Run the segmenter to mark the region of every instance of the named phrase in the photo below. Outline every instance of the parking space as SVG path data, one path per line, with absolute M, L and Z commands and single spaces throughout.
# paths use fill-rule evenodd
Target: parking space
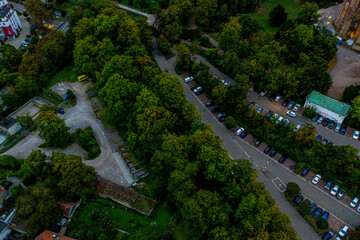
M 280 192 L 284 192 L 286 189 L 286 185 L 282 182 L 280 178 L 276 177 L 278 178 L 273 179 L 272 181 L 275 186 Z

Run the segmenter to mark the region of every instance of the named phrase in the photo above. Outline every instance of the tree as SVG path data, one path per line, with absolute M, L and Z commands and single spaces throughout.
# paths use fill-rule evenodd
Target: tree
M 284 193 L 285 197 L 289 200 L 288 201 L 292 202 L 294 198 L 298 195 L 299 195 L 300 191 L 300 187 L 295 183 L 293 182 L 289 182 L 286 187 L 286 189 Z
M 29 155 L 24 161 L 22 165 L 21 164 L 20 174 L 23 179 L 25 184 L 28 185 L 33 184 L 37 181 L 42 181 L 46 179 L 50 174 L 51 170 L 47 164 L 46 165 L 47 156 L 39 150 L 33 150 Z
M 198 4 L 197 11 L 197 16 L 196 20 L 199 25 L 206 28 L 206 29 L 210 28 L 210 23 L 212 23 L 214 19 L 213 19 L 217 9 L 217 4 L 218 0 L 197 0 L 197 6 Z
M 306 106 L 304 112 L 303 111 L 303 116 L 310 118 L 314 117 L 315 116 L 317 112 L 315 108 L 311 106 Z
M 237 122 L 236 121 L 233 117 L 229 116 L 229 118 L 228 116 L 224 122 L 225 125 L 227 129 L 231 129 L 236 127 L 237 126 Z
M 242 28 L 240 24 L 239 23 L 239 17 L 231 17 L 229 22 L 225 24 L 224 28 L 219 37 L 219 47 L 223 50 L 231 50 L 236 52 L 239 40 L 240 40 L 241 32 Z
M 23 101 L 21 99 L 19 95 L 10 93 L 6 93 L 7 94 L 3 94 L 1 97 L 3 101 L 3 104 L 8 107 L 8 109 L 12 110 L 12 111 L 16 109 L 21 106 Z
M 345 102 L 349 104 L 351 104 L 353 99 L 360 95 L 360 85 L 353 85 L 346 87 L 342 95 L 341 101 Z
M 44 27 L 44 24 L 49 23 L 55 19 L 55 16 L 52 9 L 48 10 L 45 4 L 40 0 L 26 0 L 24 5 L 26 9 L 26 12 L 34 19 L 35 23 L 39 25 L 39 27 Z
M 310 207 L 311 204 L 308 202 L 303 201 L 303 202 L 300 203 L 298 209 L 299 213 L 303 216 L 305 216 L 307 213 L 308 215 L 311 209 L 311 205 Z
M 264 29 L 263 25 L 261 24 L 249 14 L 242 14 L 240 15 L 239 16 L 238 21 L 241 26 L 241 32 L 240 34 L 243 39 L 247 39 L 251 37 Z
M 312 3 L 306 2 L 301 6 L 301 8 L 299 12 L 295 21 L 299 24 L 303 24 L 309 26 L 311 26 L 317 23 L 318 23 L 318 19 L 320 15 L 317 13 L 319 9 L 319 7 L 316 3 Z
M 184 70 L 188 70 L 190 69 L 192 64 L 191 55 L 190 49 L 183 43 L 181 43 L 177 45 L 173 48 L 177 51 L 177 64 L 180 68 Z
M 32 118 L 29 114 L 27 114 L 23 116 L 17 116 L 17 120 L 20 125 L 25 129 L 30 129 L 34 124 L 34 122 Z
M 160 50 L 165 54 L 169 52 L 170 52 L 171 43 L 168 41 L 164 35 L 165 34 L 161 34 L 159 38 L 157 38 L 157 43 L 159 47 Z
M 282 5 L 278 4 L 276 7 L 271 10 L 269 14 L 270 20 L 270 25 L 278 27 L 279 26 L 287 20 L 287 12 L 286 14 L 285 9 Z
M 65 120 L 55 115 L 55 112 L 51 110 L 43 112 L 40 112 L 39 117 L 37 121 L 37 126 L 39 133 L 40 138 L 44 139 L 47 146 L 50 147 L 64 147 L 68 144 L 71 139 L 71 136 L 69 132 L 70 128 L 66 125 Z
M 360 96 L 358 96 L 352 100 L 352 104 L 351 113 L 352 118 L 357 119 L 360 121 Z
M 0 59 L 0 69 L 6 69 L 7 71 L 12 73 L 17 71 L 22 59 L 22 53 L 14 47 L 12 45 L 6 44 L 0 47 L 1 58 Z
M 319 218 L 316 222 L 317 227 L 322 230 L 323 230 L 327 229 L 329 225 L 328 221 L 324 218 L 320 217 L 322 218 Z

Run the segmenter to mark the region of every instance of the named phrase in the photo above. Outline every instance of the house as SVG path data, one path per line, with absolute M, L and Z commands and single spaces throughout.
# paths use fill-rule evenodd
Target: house
M 15 10 L 13 10 L 6 0 L 2 0 L 4 1 L 0 1 L 0 37 L 1 39 L 10 38 L 14 38 L 19 34 L 22 27 L 21 22 L 17 13 Z
M 81 200 L 77 200 L 75 201 L 68 202 L 62 201 L 58 202 L 59 207 L 60 205 L 62 215 L 64 218 L 62 221 L 62 225 L 64 226 L 68 220 L 72 217 L 76 209 L 80 206 L 81 202 Z
M 35 240 L 76 240 L 76 239 L 64 236 L 48 230 L 45 230 L 45 231 L 35 238 Z
M 351 106 L 347 104 L 338 101 L 334 99 L 320 93 L 316 91 L 312 91 L 310 95 L 306 97 L 306 101 L 304 107 L 314 107 L 318 113 L 325 117 L 338 123 L 342 123 L 345 117 L 349 115 L 350 110 Z
M 21 184 L 24 189 L 26 187 L 22 184 L 22 180 L 18 178 L 14 177 L 10 177 L 6 179 L 6 181 L 3 186 L 0 186 L 0 207 L 5 199 L 7 199 L 10 194 L 10 192 L 11 188 L 20 184 Z

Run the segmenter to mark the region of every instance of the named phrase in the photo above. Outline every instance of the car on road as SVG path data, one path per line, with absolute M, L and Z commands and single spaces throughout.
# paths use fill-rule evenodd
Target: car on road
M 299 205 L 299 203 L 303 200 L 303 196 L 302 195 L 298 195 L 295 199 L 294 201 L 295 205 Z
M 354 198 L 350 203 L 349 205 L 353 208 L 358 204 L 359 200 L 359 198 L 355 197 Z
M 267 92 L 266 90 L 262 90 L 259 94 L 261 95 L 259 96 L 264 96 L 268 93 Z
M 263 107 L 259 107 L 257 110 L 257 113 L 261 113 L 263 111 Z
M 301 127 L 302 126 L 298 124 L 293 130 L 295 132 L 297 132 Z
M 255 147 L 257 147 L 263 142 L 261 140 L 257 140 L 255 143 Z
M 239 136 L 244 130 L 244 128 L 240 127 L 235 133 L 235 135 Z
M 329 124 L 328 128 L 331 129 L 333 129 L 335 126 L 335 122 L 333 121 L 332 120 Z
M 346 126 L 342 126 L 340 130 L 340 134 L 342 135 L 346 135 L 345 134 L 347 130 L 347 127 Z
M 288 106 L 288 109 L 292 109 L 292 107 L 296 104 L 292 101 L 288 104 L 287 108 Z
M 318 114 L 316 114 L 312 119 L 313 123 L 314 121 L 315 123 L 320 115 Z
M 294 108 L 293 106 L 293 111 L 295 112 L 299 110 L 301 106 L 300 104 L 295 104 Z
M 266 115 L 268 117 L 270 117 L 272 113 L 271 109 Z
M 309 167 L 305 167 L 301 172 L 301 174 L 300 172 L 301 176 L 306 176 L 310 170 L 310 168 Z
M 195 78 L 192 76 L 190 76 L 184 79 L 185 84 L 186 83 L 187 83 L 193 80 Z
M 279 94 L 277 97 L 276 95 L 275 102 L 278 102 L 281 98 L 281 96 Z
M 288 125 L 290 121 L 288 119 L 284 119 L 283 122 L 286 127 Z
M 316 141 L 317 140 L 321 141 L 322 137 L 323 136 L 319 135 L 316 137 Z
M 219 118 L 227 115 L 224 113 L 219 113 L 218 115 L 217 113 L 217 118 Z
M 281 156 L 280 160 L 279 158 L 279 163 L 283 163 L 287 158 L 284 154 L 283 156 Z
M 334 185 L 330 192 L 331 195 L 335 196 L 339 189 L 339 186 L 338 185 Z
M 286 114 L 290 116 L 295 118 L 296 117 L 296 113 L 292 111 L 287 111 Z
M 275 99 L 276 95 L 275 94 L 271 94 L 269 97 L 270 102 L 271 101 Z
M 282 106 L 286 107 L 288 105 L 289 101 L 288 99 L 285 99 L 283 103 L 282 102 Z
M 202 93 L 203 92 L 203 88 L 200 86 L 199 86 L 195 88 L 194 91 L 196 95 L 198 95 Z
M 277 151 L 275 149 L 271 151 L 269 155 L 270 157 L 274 157 Z
M 209 102 L 206 102 L 205 106 L 208 107 L 212 106 L 215 104 L 211 101 L 207 101 Z
M 218 107 L 214 107 L 211 111 L 213 113 L 220 111 L 219 110 L 219 108 Z
M 321 178 L 321 175 L 317 174 L 316 174 L 314 178 L 312 179 L 312 183 L 316 185 L 317 184 L 318 184 Z
M 319 207 L 320 208 L 317 208 L 313 214 L 313 216 L 315 219 L 319 218 L 323 210 Z
M 339 199 L 342 199 L 345 194 L 345 190 L 344 189 L 340 189 L 337 195 L 338 200 Z
M 321 216 L 321 218 L 327 219 L 329 216 L 330 215 L 329 212 L 326 211 L 325 210 Z
M 226 118 L 226 116 L 223 116 L 219 118 L 219 120 L 220 122 L 224 122 Z
M 344 237 L 346 235 L 349 228 L 347 225 L 345 225 L 339 230 L 338 234 L 340 237 Z
M 312 214 L 317 207 L 317 204 L 316 203 L 312 203 L 310 206 L 310 209 L 309 214 Z
M 327 144 L 328 142 L 328 140 L 327 139 L 323 139 L 322 142 L 322 144 Z
M 271 148 L 271 146 L 267 146 L 264 151 L 265 154 L 268 154 L 270 152 Z
M 326 118 L 323 122 L 322 125 L 325 127 L 327 127 L 330 122 L 330 119 Z
M 341 128 L 341 124 L 336 124 L 336 126 L 334 130 L 335 132 L 339 132 Z
M 318 123 L 322 123 L 322 122 L 324 119 L 324 117 L 320 115 L 317 121 Z
M 324 186 L 324 187 L 326 190 L 330 190 L 330 189 L 332 185 L 332 181 L 328 181 Z
M 359 131 L 355 130 L 352 137 L 354 137 L 352 138 L 356 140 L 359 139 L 359 133 L 360 135 Z
M 329 231 L 321 237 L 323 238 L 321 239 L 327 240 L 331 239 L 334 235 L 334 233 L 330 231 Z
M 246 130 L 245 130 L 241 133 L 240 137 L 243 138 L 244 138 L 250 133 Z

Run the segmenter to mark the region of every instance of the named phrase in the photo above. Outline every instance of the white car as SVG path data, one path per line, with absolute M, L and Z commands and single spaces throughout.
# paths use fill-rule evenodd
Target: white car
M 353 208 L 356 206 L 359 200 L 360 199 L 356 197 L 350 202 L 350 206 Z
M 279 94 L 277 97 L 276 95 L 275 102 L 278 102 L 281 98 L 281 96 Z
M 187 83 L 193 80 L 195 78 L 191 76 L 184 79 L 185 84 L 186 83 Z
M 295 118 L 296 117 L 296 113 L 291 111 L 287 111 L 287 113 L 286 114 L 290 116 Z
M 349 228 L 347 225 L 344 225 L 339 231 L 338 233 L 340 237 L 344 237 L 346 234 Z
M 288 125 L 290 121 L 288 119 L 284 119 L 283 122 L 286 127 Z
M 358 138 L 359 140 L 359 133 L 360 135 L 359 131 L 355 130 L 357 131 L 354 131 L 353 135 L 353 139 L 357 140 Z
M 302 126 L 298 125 L 292 130 L 295 132 L 297 132 L 301 127 Z
M 235 133 L 235 135 L 239 136 L 244 130 L 244 128 L 240 127 Z
M 331 189 L 330 194 L 334 196 L 335 196 L 339 189 L 339 187 L 340 186 L 336 185 Z
M 268 91 L 264 90 L 259 93 L 261 97 L 262 96 L 264 96 L 268 93 L 266 92 Z
M 298 111 L 301 106 L 300 104 L 296 104 L 293 108 L 294 113 L 295 112 Z
M 284 118 L 281 116 L 280 116 L 277 121 L 277 123 L 281 122 Z
M 312 182 L 314 185 L 318 184 L 321 178 L 321 176 L 319 174 L 315 174 L 317 175 L 313 178 Z
M 278 118 L 278 114 L 274 113 L 271 118 L 272 119 L 277 119 Z
M 230 84 L 224 80 L 221 80 L 222 83 L 226 86 L 228 86 Z
M 357 210 L 357 212 L 359 212 L 360 214 L 360 205 L 359 203 Z

